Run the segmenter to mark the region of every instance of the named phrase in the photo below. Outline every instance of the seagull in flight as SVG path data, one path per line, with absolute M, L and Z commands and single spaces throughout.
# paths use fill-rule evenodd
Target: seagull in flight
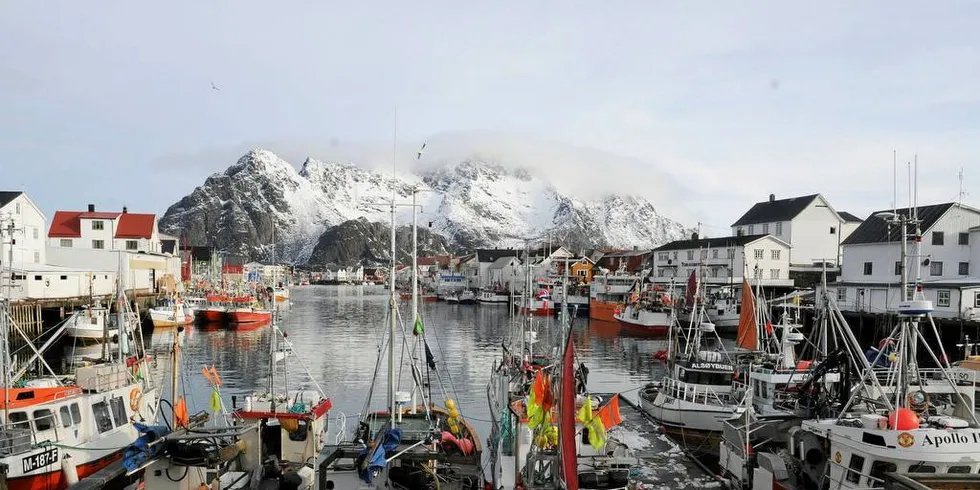
M 211 83 L 211 87 L 213 90 L 220 91 L 220 90 L 212 81 Z
M 426 147 L 426 143 L 423 143 L 422 147 L 418 150 L 417 156 L 417 160 L 420 159 Z

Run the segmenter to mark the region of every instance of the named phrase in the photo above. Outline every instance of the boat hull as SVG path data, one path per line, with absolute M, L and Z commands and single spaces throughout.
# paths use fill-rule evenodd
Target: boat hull
M 227 320 L 227 311 L 223 309 L 212 309 L 210 308 L 198 311 L 198 319 L 205 323 L 221 323 Z
M 649 333 L 661 335 L 666 335 L 670 327 L 670 314 L 662 312 L 641 312 L 635 317 L 627 311 L 614 314 L 614 320 L 618 322 L 621 326 L 634 330 L 641 330 Z
M 589 318 L 591 319 L 610 322 L 616 322 L 615 314 L 620 305 L 618 302 L 602 301 L 594 299 L 590 299 L 589 306 Z
M 227 313 L 229 323 L 236 324 L 250 324 L 265 323 L 271 321 L 272 312 L 266 311 L 253 311 L 231 311 Z
M 159 310 L 151 308 L 149 311 L 151 321 L 154 327 L 171 327 L 187 325 L 193 323 L 193 317 L 183 312 L 183 308 L 177 315 L 171 310 Z
M 5 487 L 9 490 L 48 490 L 65 489 L 69 487 L 63 471 L 59 470 L 46 473 L 36 474 L 8 479 Z M 124 449 L 117 452 L 94 461 L 76 466 L 77 474 L 80 480 L 85 478 L 108 466 L 122 457 Z
M 544 317 L 551 316 L 555 313 L 555 309 L 550 307 L 532 308 L 522 307 L 519 312 L 523 315 L 542 316 Z
M 693 452 L 700 455 L 717 455 L 725 421 L 735 417 L 734 407 L 696 403 L 671 397 L 655 389 L 645 388 L 639 395 L 640 407 L 656 421 L 663 426 L 666 433 Z

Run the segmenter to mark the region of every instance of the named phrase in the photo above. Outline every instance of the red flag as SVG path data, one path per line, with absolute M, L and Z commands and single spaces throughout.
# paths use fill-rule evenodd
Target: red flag
M 767 321 L 765 326 L 766 330 L 769 335 L 773 335 L 773 328 L 771 322 Z
M 686 295 L 686 302 L 688 306 L 692 305 L 694 300 L 695 291 L 697 287 L 696 271 L 692 270 L 691 274 L 688 281 Z
M 622 422 L 621 414 L 619 408 L 619 395 L 615 394 L 606 404 L 596 412 L 596 416 L 600 418 L 606 431 Z
M 578 490 L 577 457 L 575 419 L 575 391 L 574 364 L 574 345 L 572 336 L 570 331 L 562 363 L 561 384 L 561 399 L 559 411 L 559 429 L 562 475 L 567 490 Z

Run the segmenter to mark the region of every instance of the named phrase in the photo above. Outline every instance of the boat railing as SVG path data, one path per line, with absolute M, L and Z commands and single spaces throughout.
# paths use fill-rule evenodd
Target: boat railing
M 725 392 L 719 392 L 713 387 L 703 385 L 688 383 L 669 378 L 665 381 L 663 389 L 666 394 L 671 397 L 692 403 L 709 405 L 724 406 L 729 406 L 739 401 L 733 397 L 731 391 Z
M 980 371 L 965 369 L 921 368 L 917 370 L 919 378 L 925 381 L 938 381 L 945 382 L 947 373 L 952 380 L 958 384 L 971 385 L 975 385 L 980 384 Z M 886 383 L 890 381 L 894 375 L 893 371 L 887 368 L 876 368 L 874 371 L 879 383 Z
M 23 421 L 0 425 L 0 456 L 7 456 L 16 455 L 28 452 L 36 446 L 35 435 L 30 421 Z M 54 420 L 52 417 L 52 424 Z

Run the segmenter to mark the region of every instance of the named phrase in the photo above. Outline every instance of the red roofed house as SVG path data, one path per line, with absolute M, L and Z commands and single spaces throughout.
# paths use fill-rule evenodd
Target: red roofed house
M 120 267 L 124 268 L 127 289 L 150 290 L 158 291 L 172 286 L 175 279 L 180 280 L 180 256 L 162 253 L 161 241 L 155 214 L 129 213 L 125 207 L 119 212 L 98 212 L 91 203 L 86 211 L 56 211 L 51 221 L 48 233 L 47 253 L 50 264 L 67 267 L 96 266 L 116 271 Z
M 50 247 L 65 248 L 77 248 L 99 250 L 123 250 L 134 252 L 161 253 L 161 246 L 155 214 L 129 213 L 125 206 L 121 212 L 96 212 L 94 204 L 89 206 L 86 212 L 70 211 L 57 211 L 52 219 L 48 234 L 48 243 Z

